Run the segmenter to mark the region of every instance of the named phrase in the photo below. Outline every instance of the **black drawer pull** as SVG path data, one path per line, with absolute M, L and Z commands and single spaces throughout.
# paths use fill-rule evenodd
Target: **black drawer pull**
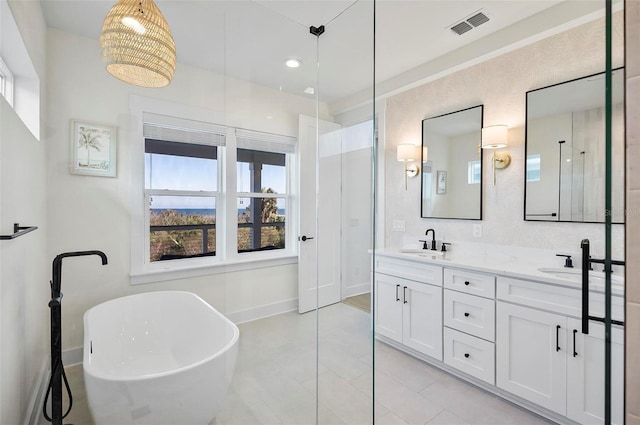
M 396 301 L 400 301 L 398 290 L 399 290 L 400 285 L 396 285 Z
M 470 354 L 469 353 L 465 353 L 464 356 L 465 358 L 469 358 L 470 356 Z
M 469 317 L 470 315 L 470 313 L 466 312 L 464 314 L 465 317 Z
M 407 286 L 404 286 L 403 289 L 403 303 L 406 304 L 407 304 L 406 293 Z
M 469 281 L 465 281 L 464 283 L 466 286 L 470 285 L 470 282 Z
M 574 329 L 573 332 L 573 357 L 576 357 L 578 354 L 576 350 L 576 335 L 578 332 L 578 330 Z
M 561 327 L 562 326 L 558 325 L 556 327 L 556 350 L 557 352 L 560 351 L 559 340 L 559 331 Z

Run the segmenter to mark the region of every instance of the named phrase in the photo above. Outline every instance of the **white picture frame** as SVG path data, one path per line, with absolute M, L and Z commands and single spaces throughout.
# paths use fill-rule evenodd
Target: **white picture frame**
M 446 193 L 447 181 L 447 172 L 445 171 L 439 170 L 437 172 L 436 193 L 439 194 L 444 194 Z
M 116 152 L 116 141 L 117 128 L 114 126 L 93 123 L 77 120 L 71 120 L 71 153 L 70 174 L 106 177 L 116 177 L 116 167 L 117 163 Z

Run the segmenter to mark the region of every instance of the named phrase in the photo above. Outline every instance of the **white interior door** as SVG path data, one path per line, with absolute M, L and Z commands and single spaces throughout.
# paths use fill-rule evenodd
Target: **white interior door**
M 341 134 L 339 125 L 300 114 L 299 121 L 299 151 L 300 177 L 299 194 L 300 210 L 298 280 L 299 313 L 302 313 L 341 301 L 340 263 L 341 257 L 341 210 L 340 206 L 341 166 Z

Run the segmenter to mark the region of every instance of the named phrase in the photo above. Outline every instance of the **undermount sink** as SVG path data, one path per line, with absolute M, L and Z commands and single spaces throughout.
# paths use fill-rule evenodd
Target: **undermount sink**
M 581 269 L 571 268 L 538 268 L 539 271 L 553 276 L 558 278 L 571 280 L 577 282 L 581 282 L 582 278 L 582 273 Z M 605 280 L 605 274 L 600 271 L 589 271 L 589 280 L 590 284 L 600 285 L 604 286 Z M 612 275 L 611 278 L 612 285 L 623 285 L 624 279 L 619 276 Z
M 399 250 L 400 253 L 407 254 L 414 254 L 418 256 L 434 258 L 437 257 L 441 257 L 445 254 L 444 253 L 440 251 L 424 249 L 414 248 L 404 248 Z

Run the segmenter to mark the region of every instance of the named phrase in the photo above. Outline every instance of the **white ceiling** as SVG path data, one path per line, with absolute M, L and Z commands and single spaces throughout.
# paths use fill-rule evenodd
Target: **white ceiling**
M 313 87 L 319 91 L 321 100 L 331 104 L 373 86 L 373 0 L 346 1 L 342 0 L 226 0 L 156 0 L 171 28 L 176 44 L 178 62 L 200 67 L 303 96 L 304 88 Z M 543 11 L 551 11 L 561 0 L 378 0 L 376 6 L 376 81 L 381 82 L 475 42 L 481 42 L 486 37 Z M 116 0 L 41 0 L 46 20 L 49 26 L 96 39 L 99 38 L 102 21 Z M 459 37 L 448 28 L 481 10 L 491 20 Z M 303 60 L 303 66 L 295 70 L 285 68 L 283 61 L 290 56 Z M 308 33 L 310 26 L 326 25 L 326 32 L 318 38 Z M 569 0 L 575 3 L 590 0 Z

